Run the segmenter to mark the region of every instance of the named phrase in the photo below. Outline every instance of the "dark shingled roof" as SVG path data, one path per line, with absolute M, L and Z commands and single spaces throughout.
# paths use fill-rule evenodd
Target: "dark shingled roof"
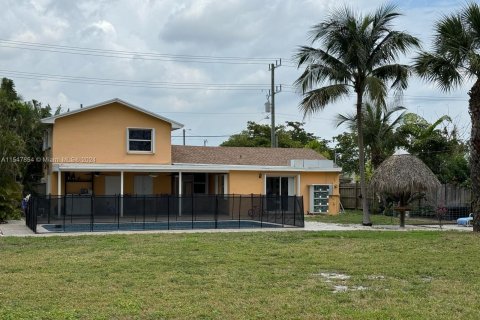
M 172 145 L 172 163 L 216 164 L 233 165 L 248 165 L 271 166 L 290 166 L 290 160 L 296 159 L 315 160 L 325 160 L 326 158 L 315 151 L 307 148 L 279 148 L 247 147 L 216 147 L 190 146 Z

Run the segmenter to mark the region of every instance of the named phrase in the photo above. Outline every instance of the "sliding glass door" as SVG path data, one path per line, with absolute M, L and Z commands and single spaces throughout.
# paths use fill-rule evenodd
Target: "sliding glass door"
M 288 210 L 288 196 L 292 196 L 295 194 L 294 181 L 294 177 L 276 177 L 272 176 L 270 177 L 266 177 L 266 194 L 268 197 L 267 206 L 267 210 L 271 211 L 280 210 Z

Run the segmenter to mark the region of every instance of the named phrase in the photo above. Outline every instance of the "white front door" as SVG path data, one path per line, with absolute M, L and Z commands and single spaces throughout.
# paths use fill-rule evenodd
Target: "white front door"
M 121 193 L 121 180 L 120 176 L 105 176 L 105 195 L 116 195 Z
M 144 195 L 149 195 L 153 194 L 153 178 L 147 175 L 142 175 L 138 176 L 134 176 L 134 192 L 135 194 Z

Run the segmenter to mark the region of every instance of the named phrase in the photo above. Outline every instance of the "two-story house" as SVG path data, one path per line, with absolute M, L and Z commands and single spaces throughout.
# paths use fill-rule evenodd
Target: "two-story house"
M 305 211 L 339 213 L 339 177 L 341 169 L 311 149 L 253 148 L 184 146 L 170 144 L 172 131 L 182 128 L 182 124 L 119 99 L 115 99 L 43 119 L 43 123 L 48 124 L 44 145 L 45 153 L 45 179 L 47 195 L 79 195 L 83 194 L 104 195 L 168 195 L 236 194 L 303 195 Z

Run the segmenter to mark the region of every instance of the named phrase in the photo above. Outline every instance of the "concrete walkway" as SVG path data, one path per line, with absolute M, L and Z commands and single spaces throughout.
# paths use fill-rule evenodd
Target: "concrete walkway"
M 16 236 L 20 237 L 31 236 L 65 236 L 88 235 L 123 234 L 169 233 L 184 233 L 239 232 L 275 232 L 298 231 L 348 231 L 357 230 L 380 231 L 409 231 L 416 230 L 447 231 L 456 230 L 454 231 L 472 232 L 472 227 L 467 227 L 450 224 L 442 226 L 442 228 L 438 225 L 407 225 L 404 229 L 394 225 L 376 225 L 369 227 L 353 224 L 342 224 L 328 223 L 305 221 L 305 228 L 295 228 L 291 227 L 281 228 L 266 228 L 262 229 L 258 228 L 232 229 L 206 229 L 172 230 L 157 230 L 135 231 L 120 231 L 98 232 L 79 232 L 57 233 L 44 233 L 36 234 L 27 227 L 24 220 L 11 220 L 4 224 L 0 224 L 0 236 Z
M 27 227 L 24 220 L 20 220 L 10 220 L 5 224 L 0 224 L 0 236 L 31 236 L 35 235 L 35 233 Z
M 375 225 L 371 227 L 364 226 L 357 224 L 344 224 L 326 223 L 318 222 L 306 221 L 304 231 L 341 231 L 358 230 L 381 231 L 400 231 L 423 230 L 439 230 L 448 231 L 452 230 L 461 231 L 473 231 L 472 227 L 459 226 L 455 224 L 447 224 L 440 227 L 438 224 L 434 225 L 406 225 L 405 228 L 401 228 L 397 225 Z

